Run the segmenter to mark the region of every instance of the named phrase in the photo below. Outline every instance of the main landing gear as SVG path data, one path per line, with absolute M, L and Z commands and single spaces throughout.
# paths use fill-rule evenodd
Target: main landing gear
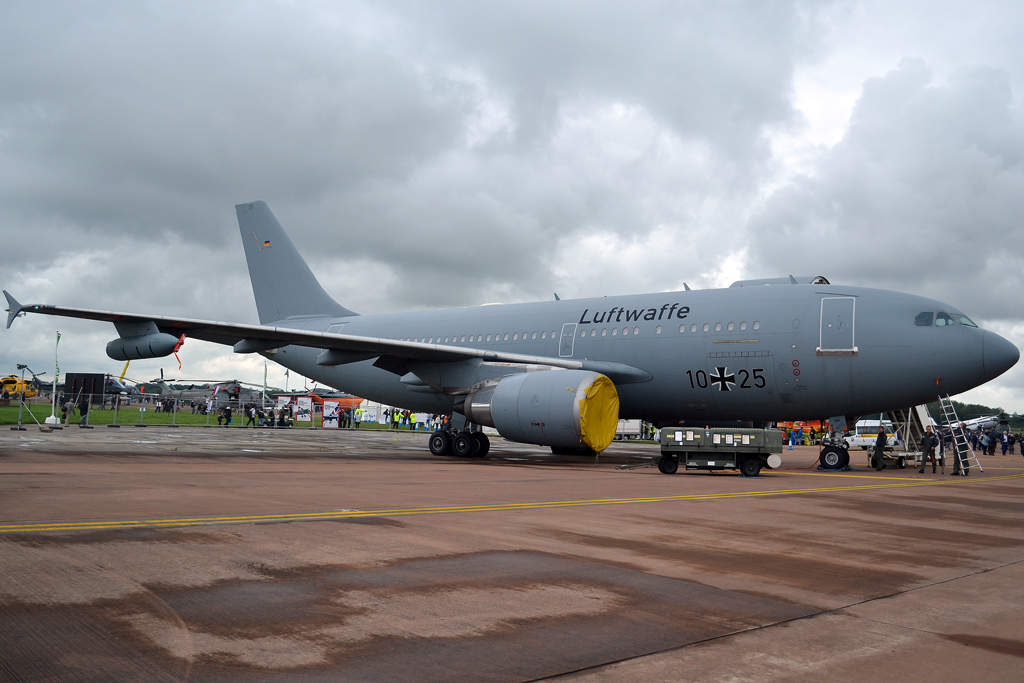
M 819 462 L 822 469 L 827 470 L 841 470 L 845 468 L 849 465 L 850 457 L 847 449 L 842 448 L 830 445 L 823 448 L 819 457 Z
M 481 458 L 487 455 L 490 446 L 488 437 L 482 432 L 456 431 L 452 432 L 440 430 L 432 433 L 429 440 L 429 447 L 432 454 L 438 456 L 476 457 Z

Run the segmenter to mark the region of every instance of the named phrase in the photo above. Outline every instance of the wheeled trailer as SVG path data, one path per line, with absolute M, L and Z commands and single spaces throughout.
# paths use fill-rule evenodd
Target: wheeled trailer
M 909 464 L 915 466 L 919 464 L 922 457 L 922 453 L 918 452 L 898 451 L 892 448 L 883 451 L 883 462 L 888 466 L 903 469 Z M 877 467 L 874 449 L 870 449 L 867 454 L 868 465 L 873 468 Z
M 675 474 L 681 466 L 684 470 L 740 470 L 745 476 L 757 476 L 764 467 L 772 469 L 781 467 L 782 435 L 779 430 L 740 428 L 662 428 L 661 433 L 661 457 L 658 465 L 659 471 L 665 474 Z

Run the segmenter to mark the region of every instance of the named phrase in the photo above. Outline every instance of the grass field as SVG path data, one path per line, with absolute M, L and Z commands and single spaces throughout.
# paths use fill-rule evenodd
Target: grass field
M 206 415 L 192 414 L 190 410 L 179 411 L 174 417 L 169 413 L 158 413 L 153 411 L 153 406 L 147 406 L 145 413 L 140 413 L 138 404 L 119 409 L 115 423 L 122 425 L 140 424 L 140 415 L 143 424 L 155 426 L 168 425 L 175 424 L 185 426 L 204 426 L 208 424 Z M 51 414 L 50 404 L 27 404 L 23 419 L 23 426 L 34 426 L 35 422 L 28 413 L 29 408 L 40 424 Z M 114 424 L 114 410 L 92 409 L 89 415 L 89 424 L 95 426 Z M 0 407 L 0 425 L 16 425 L 18 420 L 18 406 Z M 246 419 L 236 413 L 233 417 L 232 428 L 242 427 Z M 360 429 L 387 429 L 386 425 L 362 423 Z M 314 423 L 299 422 L 292 425 L 296 428 L 310 428 Z M 212 413 L 209 417 L 209 426 L 217 427 L 217 416 Z M 77 412 L 70 422 L 71 426 L 77 425 L 79 418 Z M 317 415 L 315 425 L 317 429 L 321 427 L 319 415 Z
M 23 427 L 35 427 L 35 422 L 28 413 L 28 407 L 39 423 L 45 424 L 44 420 L 51 414 L 50 404 L 26 404 L 26 410 L 23 416 Z M 151 404 L 142 416 L 142 424 L 150 426 L 167 426 L 173 423 L 171 413 L 155 413 Z M 207 426 L 207 417 L 185 410 L 178 412 L 174 419 L 173 424 L 185 426 Z M 140 413 L 138 404 L 118 410 L 116 424 L 127 426 L 136 425 L 140 423 Z M 89 424 L 93 426 L 103 426 L 115 423 L 113 410 L 93 409 L 90 413 Z M 0 425 L 16 425 L 18 421 L 18 406 L 0 407 Z M 388 430 L 388 425 L 363 422 L 359 429 Z M 231 428 L 244 428 L 245 418 L 236 414 Z M 209 427 L 218 428 L 216 414 L 210 414 L 209 419 Z M 294 428 L 309 428 L 315 425 L 308 423 L 292 423 Z M 79 417 L 77 411 L 68 426 L 77 426 Z M 629 443 L 647 443 L 656 444 L 656 441 L 636 440 Z M 320 418 L 317 414 L 315 428 L 321 428 Z M 414 431 L 401 427 L 399 431 Z

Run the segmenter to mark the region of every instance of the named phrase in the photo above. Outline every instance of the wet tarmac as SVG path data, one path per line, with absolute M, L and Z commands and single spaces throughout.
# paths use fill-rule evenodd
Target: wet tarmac
M 1024 664 L 1024 457 L 982 457 L 983 471 L 964 477 L 889 469 L 877 474 L 856 453 L 852 472 L 826 473 L 814 469 L 815 449 L 785 451 L 783 468 L 752 479 L 732 473 L 660 474 L 653 468 L 618 471 L 615 465 L 648 463 L 657 446 L 617 443 L 599 458 L 553 457 L 542 449 L 495 440 L 486 460 L 430 457 L 424 433 L 179 429 L 0 432 L 0 681 L 523 681 L 547 679 L 582 681 L 1021 680 Z

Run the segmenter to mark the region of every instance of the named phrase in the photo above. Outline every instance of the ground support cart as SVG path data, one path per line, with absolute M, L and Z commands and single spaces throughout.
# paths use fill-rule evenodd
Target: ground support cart
M 681 466 L 687 470 L 740 470 L 745 476 L 757 476 L 762 468 L 778 468 L 782 463 L 780 454 L 783 450 L 782 435 L 779 430 L 770 430 L 743 428 L 662 428 L 661 433 L 661 457 L 657 468 L 664 474 L 674 474 Z
M 909 464 L 915 466 L 919 464 L 922 457 L 922 453 L 889 448 L 883 452 L 883 460 L 886 465 L 900 469 L 904 468 Z M 874 448 L 867 451 L 867 457 L 868 465 L 873 468 L 876 467 Z

